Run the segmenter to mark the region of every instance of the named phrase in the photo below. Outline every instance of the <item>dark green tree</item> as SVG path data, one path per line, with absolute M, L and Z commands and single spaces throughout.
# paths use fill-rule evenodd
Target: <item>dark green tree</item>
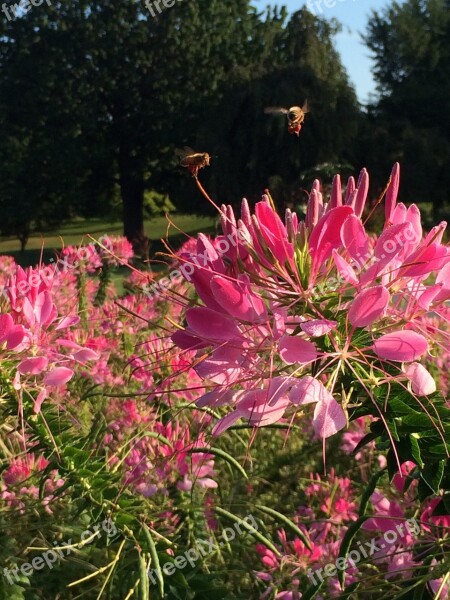
M 402 4 L 395 2 L 380 13 L 374 12 L 369 20 L 365 40 L 375 59 L 374 75 L 376 79 L 379 96 L 376 102 L 369 109 L 369 130 L 367 134 L 370 140 L 369 161 L 385 174 L 392 162 L 399 159 L 403 168 L 402 189 L 405 197 L 415 201 L 432 201 L 437 213 L 443 212 L 444 204 L 450 200 L 450 114 L 448 110 L 448 99 L 450 95 L 450 5 L 448 0 L 408 0 Z
M 193 184 L 177 165 L 174 150 L 186 144 L 218 156 L 205 178 L 218 200 L 235 201 L 245 194 L 257 197 L 267 185 L 285 178 L 284 196 L 299 185 L 300 172 L 321 162 L 352 159 L 350 148 L 356 135 L 358 112 L 355 96 L 331 41 L 336 27 L 316 18 L 303 9 L 288 19 L 285 9 L 271 9 L 259 14 L 248 0 L 188 0 L 153 16 L 142 0 L 56 0 L 49 6 L 35 7 L 12 20 L 3 19 L 0 41 L 0 156 L 4 167 L 0 183 L 0 210 L 5 214 L 3 232 L 16 232 L 14 206 L 23 207 L 23 241 L 33 226 L 51 225 L 76 213 L 84 216 L 105 215 L 118 188 L 123 202 L 124 234 L 134 242 L 144 241 L 143 216 L 144 195 L 147 189 L 169 194 L 179 209 L 205 211 Z M 312 111 L 300 140 L 288 137 L 284 121 L 265 116 L 262 109 L 269 104 L 289 105 L 300 102 L 308 96 Z

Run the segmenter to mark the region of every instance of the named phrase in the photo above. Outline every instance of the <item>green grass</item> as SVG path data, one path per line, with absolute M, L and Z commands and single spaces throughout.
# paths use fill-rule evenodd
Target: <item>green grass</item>
M 89 234 L 97 239 L 106 234 L 123 235 L 123 226 L 121 222 L 111 222 L 99 219 L 85 220 L 78 219 L 70 223 L 63 225 L 57 230 L 34 233 L 29 240 L 25 252 L 20 252 L 20 245 L 17 238 L 9 237 L 0 238 L 0 254 L 14 255 L 15 261 L 23 266 L 35 265 L 38 261 L 43 247 L 43 256 L 46 261 L 54 255 L 54 251 L 70 245 L 78 245 L 82 243 L 89 243 Z M 187 238 L 182 232 L 193 235 L 201 231 L 212 234 L 215 230 L 215 218 L 208 216 L 186 215 L 171 215 L 171 219 L 179 230 L 171 226 L 169 230 L 169 241 L 172 246 L 177 247 Z M 159 251 L 163 250 L 163 246 L 159 239 L 167 237 L 168 221 L 164 216 L 145 221 L 145 232 L 152 242 L 150 250 L 152 256 Z

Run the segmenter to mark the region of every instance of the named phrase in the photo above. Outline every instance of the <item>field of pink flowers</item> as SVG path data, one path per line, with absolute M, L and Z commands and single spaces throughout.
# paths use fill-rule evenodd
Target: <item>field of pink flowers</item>
M 369 176 L 366 170 L 343 185 L 336 175 L 329 198 L 315 181 L 304 222 L 289 210 L 281 217 L 268 193 L 252 210 L 244 199 L 239 215 L 229 206 L 219 207 L 223 233 L 213 238 L 201 234 L 174 252 L 167 246 L 167 270 L 158 276 L 138 268 L 127 240 L 108 236 L 66 249 L 52 262 L 24 270 L 9 257 L 0 257 L 1 427 L 1 561 L 0 598 L 11 600 L 193 600 L 307 600 L 315 598 L 438 600 L 450 597 L 450 407 L 448 401 L 450 358 L 450 248 L 445 242 L 445 222 L 423 232 L 419 208 L 397 203 L 401 169 L 395 165 L 381 198 L 368 206 Z M 118 295 L 111 276 L 118 268 L 125 273 L 124 294 Z M 384 214 L 384 227 L 375 233 L 370 224 Z

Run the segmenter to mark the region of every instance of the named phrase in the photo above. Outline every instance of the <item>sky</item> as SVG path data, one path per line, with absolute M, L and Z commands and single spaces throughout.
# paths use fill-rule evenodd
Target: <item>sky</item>
M 309 10 L 318 16 L 328 19 L 335 18 L 340 21 L 343 26 L 342 32 L 336 36 L 335 41 L 343 63 L 355 88 L 359 101 L 364 103 L 369 99 L 369 94 L 375 92 L 375 85 L 371 71 L 372 64 L 368 48 L 361 42 L 359 33 L 364 32 L 372 9 L 378 11 L 392 3 L 388 0 L 310 0 Z M 276 1 L 255 0 L 255 5 L 262 10 L 268 4 L 285 5 L 291 13 L 305 5 L 307 0 L 280 0 Z

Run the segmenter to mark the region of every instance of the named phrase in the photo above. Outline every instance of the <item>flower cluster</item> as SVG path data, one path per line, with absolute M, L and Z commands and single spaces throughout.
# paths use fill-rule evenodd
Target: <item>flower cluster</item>
M 300 600 L 302 591 L 308 587 L 307 575 L 311 570 L 335 561 L 338 557 L 340 541 L 347 530 L 349 524 L 357 519 L 355 498 L 356 493 L 349 478 L 339 478 L 332 469 L 327 482 L 322 479 L 319 474 L 310 474 L 310 484 L 304 489 L 305 503 L 298 507 L 295 519 L 297 525 L 303 534 L 303 539 L 289 535 L 283 528 L 277 532 L 278 543 L 278 555 L 262 544 L 258 544 L 256 548 L 265 569 L 254 574 L 268 585 L 261 596 L 261 600 L 269 597 L 273 590 L 281 590 L 275 598 L 285 600 Z M 331 591 L 335 588 L 335 582 L 330 581 Z
M 388 390 L 394 382 L 415 398 L 436 392 L 435 380 L 421 361 L 429 356 L 436 342 L 422 320 L 431 311 L 438 313 L 450 296 L 450 250 L 442 241 L 446 225 L 442 223 L 427 233 L 423 233 L 419 209 L 414 204 L 409 207 L 397 202 L 399 183 L 399 166 L 395 164 L 386 192 L 384 229 L 378 237 L 368 233 L 363 216 L 369 189 L 369 174 L 363 169 L 357 183 L 351 177 L 344 194 L 339 176 L 335 177 L 329 202 L 325 204 L 318 181 L 314 183 L 309 199 L 305 223 L 288 209 L 284 224 L 277 214 L 269 195 L 257 204 L 252 215 L 246 200 L 242 202 L 241 218 L 237 220 L 231 206 L 221 208 L 223 235 L 212 241 L 202 235 L 198 236 L 196 268 L 190 278 L 203 305 L 188 308 L 185 313 L 186 325 L 172 336 L 173 342 L 184 351 L 196 351 L 195 370 L 211 389 L 196 403 L 200 408 L 228 406 L 232 408 L 215 426 L 213 433 L 218 435 L 242 417 L 255 427 L 276 423 L 310 404 L 314 404 L 313 425 L 317 437 L 327 438 L 346 426 L 346 409 L 350 402 L 360 402 L 363 396 L 373 399 L 372 388 L 383 386 Z M 225 253 L 218 250 L 224 239 L 233 241 Z M 317 289 L 328 289 L 326 294 L 317 294 Z
M 52 389 L 63 386 L 73 377 L 75 364 L 83 364 L 98 358 L 97 353 L 64 337 L 65 332 L 79 323 L 80 318 L 76 315 L 59 316 L 52 294 L 53 280 L 48 278 L 45 270 L 38 267 L 25 270 L 18 266 L 8 281 L 8 304 L 5 311 L 0 314 L 0 342 L 3 346 L 1 358 L 17 363 L 13 384 L 16 390 L 34 387 L 39 392 L 35 400 L 34 409 L 36 413 L 40 411 L 41 405 Z

